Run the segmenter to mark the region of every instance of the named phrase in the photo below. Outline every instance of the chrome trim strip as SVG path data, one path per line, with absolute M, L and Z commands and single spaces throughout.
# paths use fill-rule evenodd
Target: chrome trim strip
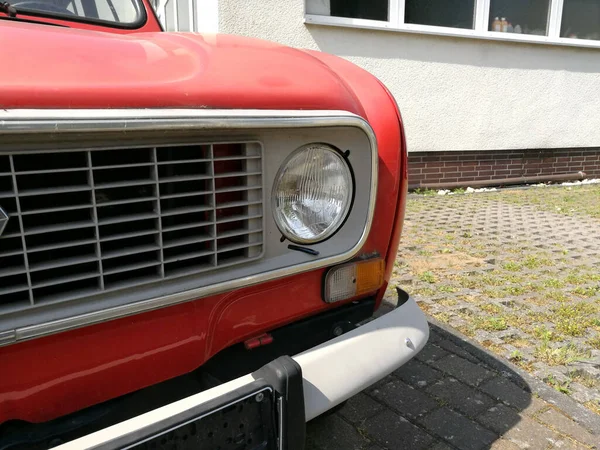
M 370 140 L 372 156 L 371 190 L 366 225 L 359 241 L 350 251 L 336 256 L 196 289 L 85 314 L 10 330 L 6 332 L 13 340 L 0 340 L 0 346 L 32 339 L 165 307 L 245 287 L 344 262 L 355 256 L 363 246 L 371 229 L 377 193 L 378 165 L 378 154 L 376 137 L 370 125 L 361 117 L 345 111 L 222 110 L 164 109 L 120 110 L 0 110 L 0 135 L 28 135 L 46 133 L 133 131 L 197 129 L 202 130 L 303 128 L 349 126 L 361 129 Z

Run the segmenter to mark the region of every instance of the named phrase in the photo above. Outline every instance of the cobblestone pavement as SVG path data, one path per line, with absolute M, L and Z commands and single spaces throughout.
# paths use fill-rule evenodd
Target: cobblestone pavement
M 582 199 L 597 206 L 587 210 L 597 214 L 600 209 L 600 186 L 573 188 L 570 192 L 563 188 L 549 188 L 444 197 L 412 197 L 409 202 L 403 242 L 395 270 L 394 282 L 416 296 L 422 309 L 432 316 L 470 337 L 496 354 L 511 361 L 543 381 L 600 414 L 600 219 L 586 214 L 566 215 L 556 210 L 548 210 L 548 204 L 570 205 L 570 209 L 587 211 L 576 203 Z M 545 195 L 542 205 L 527 204 L 527 195 L 539 201 L 540 191 Z
M 308 424 L 307 450 L 350 449 L 545 449 L 550 448 L 571 449 L 600 448 L 600 220 L 588 216 L 566 215 L 519 201 L 503 201 L 503 194 L 485 194 L 444 197 L 413 197 L 409 200 L 403 238 L 392 282 L 413 294 L 430 317 L 432 333 L 429 343 L 416 358 L 376 385 L 352 398 L 341 410 L 329 416 L 319 418 Z
M 432 323 L 429 344 L 413 360 L 371 388 L 350 399 L 342 409 L 331 415 L 318 418 L 308 424 L 306 450 L 378 450 L 425 449 L 440 450 L 459 449 L 464 450 L 487 449 L 501 450 L 524 449 L 595 449 L 600 441 L 600 418 L 566 396 L 551 389 L 500 361 L 486 350 Z

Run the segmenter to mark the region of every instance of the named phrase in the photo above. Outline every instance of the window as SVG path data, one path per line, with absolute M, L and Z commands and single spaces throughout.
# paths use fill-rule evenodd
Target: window
M 389 19 L 389 7 L 388 0 L 308 0 L 306 8 L 308 14 L 316 14 L 330 16 L 352 18 L 386 21 Z
M 423 33 L 552 44 L 571 45 L 600 48 L 600 0 L 306 0 L 306 22 L 320 24 L 393 30 L 418 33 Z
M 564 0 L 560 36 L 575 39 L 583 39 L 600 40 L 600 0 Z
M 406 0 L 405 5 L 405 23 L 468 29 L 474 29 L 475 23 L 475 0 Z
M 17 10 L 25 12 L 30 11 L 39 14 L 45 14 L 51 16 L 58 16 L 63 19 L 67 20 L 72 19 L 96 21 L 100 20 L 114 23 L 120 25 L 132 25 L 139 21 L 143 18 L 143 6 L 136 0 L 14 0 L 10 2 Z
M 530 34 L 535 35 L 547 35 L 548 31 L 549 15 L 549 0 L 531 0 L 527 1 L 517 0 L 491 0 L 490 4 L 489 31 Z

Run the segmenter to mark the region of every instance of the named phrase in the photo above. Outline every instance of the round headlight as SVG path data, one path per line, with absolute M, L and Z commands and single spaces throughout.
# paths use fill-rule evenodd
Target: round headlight
M 281 166 L 275 179 L 273 193 L 273 212 L 275 221 L 282 234 L 291 241 L 300 244 L 311 244 L 324 240 L 336 232 L 347 216 L 353 196 L 353 184 L 351 172 L 345 159 L 335 148 L 322 144 L 309 144 L 294 151 Z

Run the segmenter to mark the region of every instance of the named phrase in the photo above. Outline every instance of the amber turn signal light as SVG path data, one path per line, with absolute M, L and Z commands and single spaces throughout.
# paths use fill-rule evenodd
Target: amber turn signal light
M 362 261 L 349 263 L 332 268 L 327 273 L 325 279 L 324 298 L 325 302 L 332 303 L 348 299 L 377 291 L 383 284 L 384 280 L 385 264 L 383 259 L 378 258 Z

